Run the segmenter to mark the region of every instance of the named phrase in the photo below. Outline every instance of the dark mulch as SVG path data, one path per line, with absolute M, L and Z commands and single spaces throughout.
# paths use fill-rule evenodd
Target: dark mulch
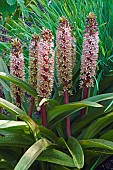
M 113 170 L 113 156 L 110 156 L 107 160 L 102 163 L 98 168 L 95 169 L 97 170 Z

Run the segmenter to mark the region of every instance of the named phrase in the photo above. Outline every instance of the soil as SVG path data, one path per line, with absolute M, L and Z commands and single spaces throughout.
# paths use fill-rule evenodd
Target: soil
M 107 160 L 102 163 L 98 168 L 95 169 L 97 170 L 113 170 L 113 156 L 110 156 Z

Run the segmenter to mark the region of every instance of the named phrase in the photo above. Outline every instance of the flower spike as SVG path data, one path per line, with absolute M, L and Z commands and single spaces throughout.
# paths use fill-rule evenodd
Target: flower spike
M 37 69 L 38 55 L 38 48 L 37 48 L 39 40 L 39 36 L 35 33 L 34 33 L 31 40 L 30 39 L 29 54 L 29 82 L 32 87 L 36 89 L 37 87 Z
M 71 94 L 72 92 L 71 87 L 72 89 L 72 70 L 74 66 L 75 50 L 74 43 L 75 39 L 72 35 L 71 32 L 71 28 L 70 28 L 68 20 L 64 17 L 62 17 L 59 22 L 59 26 L 56 33 L 56 46 L 57 50 L 56 55 L 56 59 L 57 75 L 59 83 L 63 87 L 64 103 L 65 104 L 69 103 L 69 99 L 68 94 Z M 70 137 L 71 135 L 70 119 L 68 116 L 66 119 L 66 128 L 67 136 Z
M 68 90 L 68 93 L 73 93 L 71 92 L 72 82 L 72 73 L 73 63 L 72 54 L 73 56 L 72 51 L 72 41 L 73 41 L 71 33 L 71 29 L 69 25 L 68 20 L 64 17 L 62 17 L 59 22 L 59 26 L 56 33 L 56 44 L 57 48 L 56 61 L 57 73 L 58 79 L 60 86 L 62 83 L 63 87 L 63 90 L 64 92 Z
M 42 29 L 44 30 L 42 31 L 38 45 L 38 62 L 37 69 L 38 67 L 37 74 L 37 89 L 38 97 L 38 101 L 39 103 L 41 99 L 45 98 L 49 98 L 51 95 L 53 89 L 54 75 L 54 52 L 52 48 L 53 48 L 53 38 L 52 34 L 50 30 L 46 30 Z M 46 127 L 47 127 L 46 108 L 46 107 L 45 103 L 41 105 L 42 124 L 43 125 Z M 37 106 L 37 110 L 39 110 L 38 104 Z
M 98 30 L 97 25 L 96 18 L 94 14 L 90 12 L 87 18 L 86 23 L 86 28 L 84 32 L 83 43 L 83 48 L 81 62 L 81 68 L 80 75 L 81 73 L 80 80 L 80 87 L 83 88 L 84 86 L 89 87 L 93 87 L 94 85 L 94 78 L 96 69 L 96 65 L 98 57 L 98 53 L 99 47 L 98 45 L 99 41 Z
M 10 54 L 10 74 L 19 78 L 24 79 L 24 60 L 22 52 L 22 45 L 18 39 L 16 37 L 13 41 L 12 46 L 12 52 Z M 12 95 L 16 100 L 16 105 L 20 107 L 21 105 L 21 100 L 23 97 L 23 90 L 21 89 L 16 85 L 12 83 L 11 84 Z
M 53 48 L 53 38 L 52 34 L 50 30 L 43 30 L 41 34 L 41 35 L 38 45 L 38 63 L 37 67 L 38 69 L 37 73 L 38 71 L 37 78 L 37 90 L 39 98 L 40 101 L 43 98 L 49 98 L 51 95 L 51 93 L 53 89 L 54 73 L 54 52 L 52 48 Z
M 82 100 L 88 97 L 88 93 L 89 87 L 93 87 L 94 85 L 94 78 L 96 70 L 96 65 L 98 57 L 98 52 L 99 48 L 98 44 L 99 42 L 98 29 L 95 15 L 94 14 L 90 12 L 88 16 L 87 17 L 86 24 L 86 28 L 84 32 L 83 41 L 83 48 L 81 60 L 81 64 L 80 79 L 80 87 L 83 89 L 82 94 Z M 85 114 L 86 109 L 82 109 L 80 113 L 81 117 Z

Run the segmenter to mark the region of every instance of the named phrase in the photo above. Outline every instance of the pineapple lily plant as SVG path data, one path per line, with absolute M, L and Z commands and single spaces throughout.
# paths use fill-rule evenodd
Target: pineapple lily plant
M 96 65 L 98 57 L 98 44 L 99 40 L 98 35 L 98 30 L 95 16 L 92 12 L 87 16 L 86 27 L 83 38 L 83 48 L 81 60 L 80 82 L 80 86 L 82 89 L 82 100 L 75 102 L 74 99 L 71 103 L 69 100 L 73 95 L 73 70 L 76 66 L 73 61 L 76 57 L 75 55 L 73 42 L 75 39 L 68 21 L 65 17 L 61 17 L 59 21 L 59 25 L 56 32 L 56 54 L 53 43 L 54 39 L 51 31 L 47 29 L 43 29 L 40 35 L 34 33 L 30 40 L 29 53 L 29 78 L 28 83 L 24 77 L 24 61 L 22 53 L 22 45 L 18 39 L 14 39 L 12 45 L 12 49 L 10 57 L 10 75 L 8 71 L 1 57 L 1 62 L 4 66 L 0 73 L 0 78 L 3 90 L 7 90 L 8 94 L 12 93 L 11 100 L 0 98 L 0 108 L 7 110 L 8 115 L 0 114 L 0 168 L 17 170 L 21 169 L 25 170 L 30 169 L 51 170 L 56 169 L 54 170 L 62 169 L 60 170 L 80 169 L 89 170 L 92 166 L 94 168 L 102 161 L 112 154 L 113 154 L 113 139 L 112 135 L 113 129 L 112 130 L 113 115 L 112 108 L 109 104 L 109 100 L 113 98 L 113 93 L 100 94 L 92 97 L 88 97 L 88 91 L 94 84 L 94 77 L 96 74 Z M 53 98 L 55 90 L 54 88 L 55 84 L 55 72 L 56 70 L 59 87 L 58 88 L 58 94 Z M 39 115 L 38 120 L 36 114 L 38 113 Z M 86 107 L 88 107 L 87 114 L 86 111 Z

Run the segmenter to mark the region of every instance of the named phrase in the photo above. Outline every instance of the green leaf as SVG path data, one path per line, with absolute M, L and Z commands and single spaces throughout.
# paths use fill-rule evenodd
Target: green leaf
M 25 121 L 31 129 L 33 133 L 35 140 L 37 141 L 39 136 L 40 136 L 39 132 L 40 132 L 37 125 L 35 123 L 30 117 L 26 115 L 26 113 L 19 108 L 13 104 L 9 102 L 4 99 L 0 98 L 0 106 L 4 108 L 10 112 L 17 115 L 20 119 Z
M 94 102 L 98 102 L 106 100 L 113 99 L 113 93 L 108 93 L 104 94 L 98 95 L 91 97 L 90 97 L 82 101 L 87 101 Z
M 28 11 L 25 5 L 24 6 L 24 1 L 22 0 L 17 0 L 18 5 L 19 4 L 22 11 L 25 17 L 28 18 L 29 14 L 28 15 Z
M 16 2 L 15 4 L 11 6 L 5 1 L 7 0 L 0 0 L 0 13 L 2 13 L 3 18 L 10 17 L 15 11 L 17 7 L 17 6 Z
M 15 170 L 20 170 L 20 169 L 24 170 L 28 170 L 28 169 L 36 159 L 41 153 L 43 151 L 47 148 L 48 145 L 49 147 L 50 143 L 45 139 L 41 139 L 39 140 L 30 147 L 21 158 L 18 163 L 14 169 Z
M 54 107 L 54 108 L 47 112 L 48 126 L 52 126 L 59 122 L 60 121 L 66 118 L 67 116 L 72 114 L 73 112 L 71 111 L 75 111 L 74 112 L 79 110 L 83 108 L 88 106 L 97 107 L 101 107 L 103 106 L 97 103 L 86 101 L 80 101 L 82 102 L 78 102 L 67 104 Z
M 109 131 L 100 136 L 99 138 L 102 139 L 113 141 L 113 137 L 112 133 L 113 135 L 113 130 L 109 130 Z
M 104 107 L 103 108 L 99 108 L 97 109 L 99 110 L 95 109 L 90 112 L 89 112 L 85 115 L 84 116 L 82 119 L 82 122 L 81 119 L 79 119 L 75 120 L 72 124 L 72 134 L 74 134 L 74 136 L 76 132 L 76 135 L 80 134 L 80 130 L 81 132 L 88 124 L 92 123 L 92 121 L 96 119 L 98 117 L 104 114 L 105 114 L 104 111 L 105 110 Z M 97 102 L 106 100 L 113 99 L 113 93 L 108 93 L 104 94 L 98 95 L 88 98 L 89 99 L 85 99 L 85 101 Z M 106 106 L 108 105 L 106 101 Z M 78 126 L 77 127 L 77 128 L 74 127 Z
M 40 138 L 40 131 L 38 127 L 34 121 L 28 116 L 21 114 L 17 116 L 22 120 L 26 122 L 32 131 L 34 136 L 35 141 L 39 140 L 37 139 Z
M 84 154 L 81 146 L 78 142 L 74 137 L 70 137 L 68 140 L 67 145 L 68 149 L 70 152 L 73 158 L 74 163 L 77 168 L 80 169 L 84 166 Z
M 84 165 L 84 154 L 82 148 L 78 142 L 74 137 L 70 137 L 68 140 L 67 144 L 63 138 L 61 138 L 58 140 L 58 144 L 62 146 L 66 146 L 68 149 L 70 153 L 73 158 L 73 163 L 74 161 L 75 167 L 78 167 L 76 168 L 81 169 Z
M 70 156 L 58 150 L 51 148 L 47 148 L 46 150 L 41 153 L 37 159 L 37 160 L 42 161 L 44 161 L 57 164 L 62 165 L 69 167 L 75 167 L 73 160 Z
M 5 99 L 11 102 L 12 102 L 10 91 L 10 85 L 9 81 L 5 80 L 5 81 L 1 79 L 0 80 L 1 85 L 2 83 L 3 90 L 5 97 Z M 1 56 L 0 58 L 0 72 L 6 72 L 4 73 L 9 74 L 8 68 L 7 67 L 3 59 L 2 58 Z
M 14 147 L 10 147 L 6 146 L 8 147 L 2 147 L 1 145 L 0 150 L 0 154 L 1 152 L 0 157 L 2 156 L 3 159 L 8 161 L 9 162 L 13 162 L 11 161 L 18 160 L 19 159 L 22 153 L 22 150 L 20 148 Z
M 113 122 L 113 112 L 110 113 L 105 116 L 101 118 L 100 118 L 90 125 L 85 132 L 83 136 L 83 139 L 88 139 L 92 138 L 99 133 L 102 129 L 106 127 L 111 123 Z
M 9 115 L 1 114 L 0 115 L 0 120 L 9 120 L 10 119 Z
M 0 42 L 0 52 L 1 52 L 7 49 L 10 50 L 11 46 L 11 45 L 5 42 Z M 0 56 L 0 58 L 1 58 L 1 57 Z
M 107 140 L 101 139 L 91 139 L 89 140 L 81 140 L 79 141 L 82 147 L 82 148 L 86 149 L 87 148 L 93 148 L 94 151 L 96 149 L 94 148 L 98 148 L 107 149 L 113 151 L 113 142 Z
M 58 138 L 55 134 L 56 133 L 54 133 L 50 130 L 42 126 L 38 126 L 39 130 L 40 130 L 41 136 L 45 137 L 53 142 L 55 142 L 59 139 Z
M 25 127 L 26 129 L 27 125 L 25 122 L 21 121 L 5 120 L 0 120 L 0 129 L 13 128 L 14 130 L 14 128 L 18 129 L 19 128 L 24 129 L 21 127 Z
M 9 102 L 2 98 L 0 98 L 0 107 L 2 107 L 6 109 L 8 111 L 16 115 L 23 114 L 27 114 L 25 112 L 13 104 Z
M 4 89 L 5 87 L 5 90 L 10 92 L 11 90 L 7 83 L 1 79 L 0 80 L 0 84 L 1 84 Z
M 0 120 L 0 129 L 14 129 L 12 130 L 17 129 L 15 130 L 19 129 L 27 131 L 29 130 L 29 128 L 30 125 L 33 126 L 30 128 L 33 128 L 34 125 L 35 126 L 37 125 L 35 124 L 36 125 L 30 124 L 29 126 L 27 124 L 29 124 L 22 121 L 18 121 L 6 120 Z M 38 126 L 36 127 L 35 128 L 37 128 L 38 127 L 39 130 L 37 131 L 39 132 L 40 129 L 41 136 L 42 135 L 44 137 L 45 137 L 53 142 L 56 142 L 58 139 L 58 137 L 50 130 L 42 126 Z M 35 130 L 36 132 L 37 130 L 35 129 Z
M 103 112 L 108 113 L 113 110 L 113 99 L 105 110 L 105 111 Z
M 0 130 L 0 146 L 11 146 L 15 147 L 13 146 L 26 148 L 28 147 L 33 143 L 33 139 L 32 141 L 31 136 L 26 135 L 26 136 L 22 134 L 16 132 L 12 132 L 4 130 Z
M 4 169 L 11 170 L 13 169 L 13 167 L 10 162 L 7 161 L 3 159 L 1 160 L 0 161 L 0 169 Z
M 6 72 L 4 73 L 9 74 L 8 68 L 7 67 L 3 59 L 2 58 L 1 56 L 0 58 L 0 72 Z M 1 43 L 2 43 L 2 42 L 1 41 Z M 9 47 L 9 49 L 10 49 L 10 48 Z
M 9 5 L 11 6 L 15 4 L 16 2 L 16 0 L 6 0 Z
M 34 97 L 38 96 L 37 95 L 36 91 L 26 82 L 19 78 L 15 77 L 11 75 L 9 75 L 3 72 L 0 72 L 0 78 L 6 80 L 8 80 L 15 84 L 19 87 L 26 91 L 27 92 Z

